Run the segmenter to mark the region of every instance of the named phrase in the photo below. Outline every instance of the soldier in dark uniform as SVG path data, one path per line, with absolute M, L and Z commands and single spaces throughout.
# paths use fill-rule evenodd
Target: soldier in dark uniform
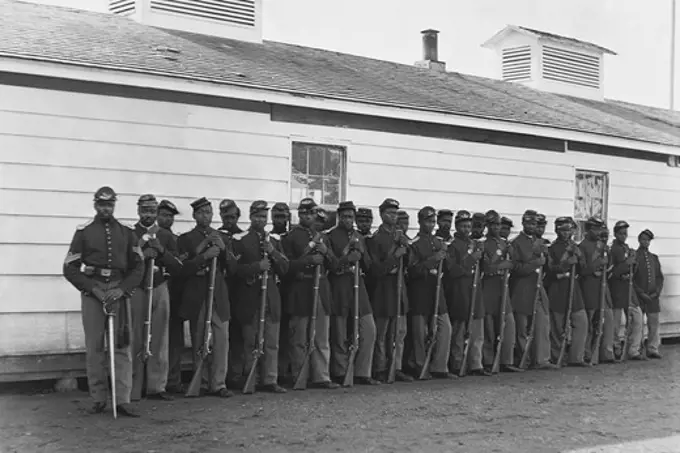
M 202 393 L 208 393 L 224 398 L 233 396 L 232 392 L 227 389 L 225 383 L 228 366 L 230 305 L 229 294 L 225 278 L 232 276 L 235 271 L 236 261 L 232 252 L 224 241 L 221 233 L 211 227 L 213 212 L 211 204 L 206 198 L 201 198 L 191 203 L 196 226 L 192 230 L 181 235 L 178 240 L 179 254 L 188 256 L 183 262 L 183 283 L 182 302 L 180 308 L 180 316 L 189 320 L 192 339 L 193 357 L 196 358 L 204 342 L 207 301 L 206 297 L 209 284 L 210 265 L 213 258 L 217 258 L 217 270 L 214 291 L 213 309 L 211 321 L 213 345 L 212 352 L 204 369 L 201 387 Z
M 511 276 L 511 296 L 517 334 L 516 345 L 517 355 L 521 356 L 527 345 L 527 337 L 531 322 L 536 322 L 532 357 L 536 369 L 552 369 L 556 368 L 550 362 L 549 308 L 541 293 L 536 313 L 536 319 L 532 319 L 539 271 L 546 263 L 544 243 L 534 236 L 536 228 L 538 212 L 531 210 L 526 210 L 522 218 L 523 231 L 511 241 L 511 256 L 514 266 Z
M 248 372 L 244 369 L 245 359 L 243 354 L 244 348 L 244 340 L 242 336 L 243 329 L 237 318 L 232 318 L 229 324 L 229 333 L 230 345 L 228 362 L 229 366 L 227 374 L 227 378 L 230 387 L 241 387 L 243 383 L 242 378 L 243 374 Z M 222 238 L 225 243 L 231 242 L 233 235 L 242 233 L 244 231 L 237 225 L 241 215 L 240 209 L 234 201 L 230 199 L 223 199 L 219 205 L 220 217 L 223 224 L 217 229 L 223 236 Z M 233 286 L 235 283 L 235 274 L 227 278 L 227 285 L 231 295 L 230 300 L 231 310 L 233 313 L 237 301 L 233 297 Z
M 474 240 L 478 240 L 483 238 L 484 234 L 485 224 L 485 214 L 479 212 L 472 214 L 472 228 L 470 234 L 470 239 Z
M 465 336 L 467 332 L 470 311 L 474 306 L 474 315 L 469 334 L 470 348 L 468 358 L 470 374 L 477 375 L 490 375 L 483 369 L 482 358 L 484 339 L 484 319 L 485 315 L 482 295 L 483 291 L 481 279 L 478 283 L 476 300 L 472 302 L 472 293 L 474 268 L 483 256 L 482 245 L 471 239 L 472 217 L 467 210 L 459 210 L 455 218 L 455 229 L 454 238 L 448 250 L 449 259 L 451 264 L 446 276 L 452 289 L 449 305 L 449 312 L 453 332 L 450 350 L 449 367 L 457 376 L 463 363 Z
M 368 208 L 358 208 L 356 215 L 356 224 L 357 230 L 362 236 L 366 237 L 370 235 L 373 221 L 373 217 L 372 210 Z
M 635 274 L 634 282 L 636 291 L 644 312 L 647 316 L 648 336 L 646 351 L 641 351 L 642 355 L 646 352 L 648 357 L 655 359 L 661 359 L 659 351 L 660 342 L 659 325 L 660 304 L 659 299 L 663 289 L 664 277 L 658 256 L 649 251 L 649 246 L 655 235 L 647 228 L 638 235 L 639 247 L 637 251 L 637 261 L 639 265 Z M 640 344 L 642 335 L 642 321 L 639 328 L 639 334 L 633 334 L 632 344 Z
M 308 332 L 314 300 L 314 279 L 316 266 L 321 266 L 321 277 L 319 287 L 319 302 L 317 308 L 315 349 L 311 361 L 311 379 L 315 386 L 328 389 L 336 389 L 340 385 L 331 381 L 329 371 L 330 354 L 329 337 L 329 316 L 331 305 L 331 294 L 326 268 L 332 268 L 336 259 L 321 232 L 315 230 L 315 224 L 318 224 L 317 205 L 312 198 L 303 198 L 298 205 L 298 215 L 301 222 L 292 228 L 282 241 L 284 251 L 290 262 L 288 281 L 287 307 L 290 318 L 290 359 L 293 376 L 297 376 L 303 364 L 308 340 Z
M 507 217 L 502 217 L 501 222 L 500 237 L 504 239 L 508 240 L 514 225 L 511 219 Z
M 283 252 L 279 236 L 275 233 L 266 234 L 264 230 L 267 223 L 267 215 L 268 207 L 266 201 L 259 200 L 252 203 L 250 210 L 251 227 L 247 232 L 234 234 L 233 239 L 234 254 L 238 257 L 237 276 L 234 280 L 234 317 L 238 319 L 243 330 L 245 366 L 244 373 L 249 373 L 254 359 L 253 352 L 256 348 L 259 328 L 261 292 L 261 283 L 263 272 L 268 271 L 267 284 L 267 303 L 265 311 L 264 340 L 264 354 L 259 362 L 260 380 L 264 390 L 276 393 L 286 393 L 278 384 L 279 329 L 281 317 L 281 301 L 278 287 L 276 285 L 275 275 L 282 276 L 288 272 L 289 262 Z
M 501 322 L 501 305 L 504 294 L 504 274 L 512 270 L 513 264 L 510 258 L 508 242 L 500 236 L 501 218 L 497 211 L 491 210 L 485 214 L 487 232 L 483 248 L 482 262 L 483 270 L 483 283 L 481 288 L 484 304 L 484 339 L 483 362 L 485 369 L 491 370 L 496 352 L 496 342 L 500 334 Z M 513 366 L 514 360 L 515 337 L 516 333 L 514 318 L 508 290 L 506 301 L 504 321 L 503 338 L 501 338 L 500 367 L 500 372 L 519 372 L 523 370 Z
M 555 220 L 555 231 L 558 237 L 549 247 L 547 263 L 548 273 L 546 280 L 548 284 L 548 293 L 550 300 L 551 330 L 551 354 L 552 362 L 557 364 L 563 339 L 566 322 L 570 322 L 572 326 L 567 361 L 568 365 L 575 366 L 585 366 L 589 365 L 584 360 L 585 345 L 588 332 L 588 320 L 584 305 L 578 278 L 581 270 L 585 265 L 584 258 L 578 246 L 572 239 L 574 223 L 570 217 L 560 217 Z M 569 298 L 570 274 L 572 265 L 576 265 L 575 281 L 572 298 L 571 316 L 569 320 L 565 320 L 568 310 Z
M 132 358 L 130 349 L 128 300 L 142 280 L 144 272 L 143 256 L 131 226 L 121 224 L 113 215 L 117 196 L 110 187 L 101 187 L 94 195 L 95 218 L 77 227 L 63 266 L 63 275 L 81 294 L 81 309 L 85 338 L 87 375 L 90 394 L 94 401 L 92 413 L 102 413 L 106 407 L 108 398 L 107 357 L 104 348 L 104 341 L 107 321 L 103 306 L 116 313 L 117 332 L 126 331 L 127 335 L 116 335 L 115 347 L 115 376 L 116 400 L 111 403 L 116 405 L 119 414 L 134 417 L 140 416 L 129 405 L 132 382 Z
M 168 353 L 169 357 L 169 366 L 166 390 L 171 393 L 185 393 L 181 378 L 181 366 L 182 354 L 185 348 L 184 329 L 185 320 L 180 317 L 178 313 L 182 295 L 182 284 L 181 275 L 176 274 L 171 277 L 169 273 L 165 275 L 168 282 L 170 301 L 169 329 L 169 349 Z M 175 217 L 179 212 L 175 204 L 167 200 L 161 200 L 158 206 L 157 222 L 159 226 L 169 232 L 174 243 L 174 248 L 179 254 L 177 243 L 178 236 L 172 230 Z M 181 261 L 184 257 L 178 257 Z
M 370 274 L 373 286 L 373 291 L 370 297 L 376 324 L 376 341 L 373 366 L 374 374 L 380 381 L 386 381 L 389 361 L 393 359 L 396 363 L 396 380 L 412 383 L 413 378 L 402 372 L 402 362 L 407 325 L 406 318 L 408 307 L 407 289 L 405 283 L 402 287 L 401 301 L 398 300 L 399 260 L 403 260 L 403 270 L 408 264 L 408 239 L 403 231 L 397 227 L 397 215 L 399 207 L 398 201 L 390 198 L 383 200 L 379 208 L 382 223 L 378 230 L 366 241 L 371 261 Z M 396 345 L 396 357 L 392 356 L 392 340 Z M 397 317 L 397 303 L 401 304 L 400 316 Z
M 605 332 L 603 333 L 601 346 L 598 352 L 592 350 L 599 316 L 599 311 L 601 292 L 601 274 L 606 271 L 609 259 L 604 257 L 604 250 L 606 243 L 601 240 L 601 234 L 606 225 L 602 220 L 592 217 L 585 222 L 586 237 L 579 245 L 584 257 L 585 265 L 582 271 L 580 282 L 589 324 L 589 334 L 586 342 L 585 361 L 590 362 L 594 353 L 600 354 L 600 363 L 614 362 L 612 340 L 607 334 L 607 322 L 612 325 L 611 310 L 605 309 Z M 607 344 L 611 350 L 608 355 Z M 614 333 L 610 332 L 612 338 Z
M 279 379 L 283 382 L 292 379 L 291 375 L 289 357 L 289 351 L 290 347 L 288 342 L 289 336 L 289 318 L 286 300 L 287 291 L 286 286 L 286 275 L 275 275 L 281 301 L 281 320 L 279 326 L 279 344 L 278 373 Z M 280 243 L 288 232 L 291 216 L 289 207 L 286 203 L 278 202 L 273 205 L 271 210 L 272 224 L 271 233 L 278 235 Z
M 436 342 L 428 372 L 435 378 L 454 378 L 448 371 L 448 360 L 451 343 L 451 326 L 443 286 L 440 289 L 438 307 L 435 313 L 436 291 L 440 277 L 438 273 L 439 263 L 444 262 L 441 267 L 442 275 L 447 272 L 451 262 L 447 258 L 446 244 L 433 234 L 436 212 L 433 207 L 427 206 L 418 211 L 419 232 L 411 242 L 410 247 L 408 292 L 410 304 L 409 315 L 412 328 L 412 351 L 409 362 L 410 367 L 419 375 L 425 363 L 427 348 L 427 340 L 431 333 L 431 317 L 436 317 L 437 327 Z
M 145 363 L 139 359 L 133 361 L 133 384 L 131 396 L 132 401 L 141 399 L 143 388 L 146 384 L 146 397 L 153 399 L 171 400 L 174 398 L 166 392 L 166 387 L 169 368 L 169 332 L 170 298 L 166 275 L 181 275 L 182 264 L 178 257 L 177 245 L 171 233 L 156 224 L 158 209 L 158 202 L 153 194 L 141 195 L 138 201 L 138 210 L 139 220 L 134 227 L 145 258 L 145 275 L 132 299 L 132 356 L 140 359 L 143 355 L 146 338 L 145 323 L 147 315 L 149 296 L 146 290 L 149 282 L 149 278 L 153 278 L 151 329 L 150 356 Z M 154 266 L 149 276 L 149 261 L 154 258 Z
M 397 228 L 403 232 L 408 239 L 408 234 L 410 223 L 410 218 L 407 212 L 403 210 L 399 210 L 397 213 Z
M 615 238 L 611 245 L 610 264 L 612 269 L 609 281 L 609 286 L 612 298 L 613 326 L 613 348 L 615 357 L 621 357 L 622 339 L 619 335 L 629 306 L 639 307 L 639 303 L 634 289 L 630 284 L 635 274 L 636 254 L 626 243 L 629 225 L 626 221 L 618 221 L 614 227 L 614 232 Z M 633 266 L 633 271 L 631 274 L 631 266 Z
M 329 230 L 327 235 L 331 250 L 338 259 L 330 270 L 329 277 L 332 293 L 330 337 L 331 353 L 331 376 L 339 382 L 343 382 L 348 365 L 349 349 L 348 329 L 354 336 L 353 327 L 348 328 L 348 320 L 352 320 L 354 316 L 354 266 L 360 266 L 359 290 L 359 345 L 355 360 L 354 381 L 359 384 L 368 385 L 377 385 L 381 382 L 372 379 L 371 372 L 376 335 L 376 327 L 362 274 L 366 273 L 370 267 L 370 261 L 363 238 L 354 229 L 356 207 L 350 200 L 339 204 L 337 211 L 339 222 L 337 226 Z
M 442 209 L 437 212 L 437 224 L 438 228 L 434 235 L 448 243 L 452 241 L 453 237 L 451 233 L 451 228 L 453 221 L 453 212 L 448 209 Z

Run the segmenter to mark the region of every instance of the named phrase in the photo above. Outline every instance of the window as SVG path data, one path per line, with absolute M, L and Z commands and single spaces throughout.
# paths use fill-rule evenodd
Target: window
M 335 209 L 340 201 L 344 201 L 345 158 L 346 147 L 321 144 L 293 142 L 292 149 L 291 190 L 291 204 L 296 206 L 302 198 L 311 197 L 320 205 L 327 209 Z
M 586 220 L 590 217 L 594 216 L 606 221 L 607 215 L 608 181 L 608 177 L 607 173 L 583 170 L 577 170 L 575 177 L 575 188 L 574 219 L 578 226 L 574 239 L 578 241 L 583 239 L 584 228 Z

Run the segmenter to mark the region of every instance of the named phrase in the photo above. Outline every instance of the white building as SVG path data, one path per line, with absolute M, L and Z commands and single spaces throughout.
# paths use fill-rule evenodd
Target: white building
M 436 56 L 436 32 L 425 32 L 426 58 L 413 66 L 261 40 L 261 0 L 111 0 L 111 14 L 105 1 L 87 2 L 95 12 L 7 0 L 0 0 L 0 331 L 0 378 L 5 380 L 84 374 L 83 341 L 78 294 L 61 276 L 62 263 L 75 227 L 92 216 L 92 192 L 108 184 L 120 194 L 117 216 L 134 222 L 138 194 L 150 192 L 175 202 L 182 212 L 176 228 L 180 233 L 191 228 L 189 202 L 203 195 L 215 202 L 232 197 L 244 210 L 253 199 L 294 202 L 309 194 L 331 208 L 344 199 L 375 209 L 386 196 L 396 198 L 413 216 L 422 205 L 477 211 L 495 209 L 518 222 L 524 209 L 536 209 L 550 218 L 569 214 L 581 221 L 596 214 L 611 224 L 623 218 L 631 224 L 631 244 L 641 229 L 650 228 L 657 236 L 652 248 L 660 257 L 667 278 L 662 303 L 662 333 L 667 336 L 680 333 L 680 238 L 680 177 L 680 113 L 603 99 L 602 75 L 606 48 L 520 27 L 508 27 L 485 44 L 498 51 L 500 81 L 447 72 Z

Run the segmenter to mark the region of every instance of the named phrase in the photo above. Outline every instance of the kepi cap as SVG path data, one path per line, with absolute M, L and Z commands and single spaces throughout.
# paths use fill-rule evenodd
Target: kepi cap
M 234 201 L 230 199 L 224 199 L 219 203 L 219 208 L 220 212 L 223 212 L 233 208 L 237 208 L 238 210 L 238 207 Z
M 373 219 L 372 210 L 368 208 L 358 208 L 356 215 L 357 218 L 360 218 Z
M 177 215 L 180 213 L 179 212 L 175 204 L 169 201 L 164 199 L 159 203 L 158 207 L 159 211 L 160 209 L 164 209 L 168 211 L 173 215 Z
M 105 201 L 109 201 L 113 202 L 117 201 L 117 196 L 114 190 L 107 186 L 105 186 L 100 188 L 95 192 L 94 197 L 95 202 Z
M 345 202 L 340 202 L 337 209 L 337 212 L 348 210 L 353 210 L 356 214 L 356 207 L 352 201 L 343 201 Z
M 534 210 L 526 210 L 522 216 L 522 222 L 529 221 L 537 221 L 538 213 Z
M 324 221 L 326 221 L 328 219 L 328 215 L 326 211 L 326 210 L 321 207 L 317 206 L 314 210 L 318 219 Z
M 625 228 L 629 228 L 630 225 L 625 221 L 621 220 L 621 221 L 616 222 L 614 226 L 614 230 L 615 234 L 618 230 Z
M 263 200 L 255 200 L 251 205 L 249 211 L 251 215 L 263 211 L 268 211 L 269 209 L 267 202 Z
M 555 230 L 558 231 L 568 231 L 572 229 L 573 227 L 573 220 L 569 217 L 557 217 L 554 222 L 555 226 Z
M 140 196 L 137 202 L 137 205 L 140 206 L 144 205 L 157 206 L 158 204 L 156 197 L 152 194 L 145 194 Z
M 453 218 L 454 212 L 449 209 L 442 209 L 437 212 L 437 220 L 438 220 L 444 217 L 449 217 Z
M 644 229 L 638 236 L 638 238 L 640 238 L 644 235 L 645 235 L 650 239 L 648 240 L 652 240 L 654 239 L 654 235 L 652 231 L 648 229 Z
M 508 227 L 512 228 L 514 227 L 514 223 L 513 222 L 510 218 L 503 216 L 501 219 L 501 224 Z
M 199 209 L 206 206 L 211 206 L 211 205 L 210 201 L 206 198 L 205 197 L 201 197 L 190 204 L 194 212 Z
M 470 221 L 472 220 L 472 216 L 469 211 L 463 210 L 459 210 L 456 215 L 455 218 L 455 224 L 458 224 L 459 222 L 466 221 Z
M 596 217 L 590 217 L 586 222 L 585 224 L 586 228 L 591 228 L 595 227 L 596 228 L 600 228 L 605 226 L 605 222 L 602 220 Z
M 405 211 L 403 210 L 399 210 L 397 213 L 397 218 L 398 220 L 403 219 L 408 219 L 410 218 L 409 214 Z
M 286 213 L 286 214 L 290 212 L 289 206 L 285 203 L 283 202 L 278 202 L 273 205 L 271 209 L 272 213 L 276 212 L 279 213 Z
M 476 224 L 483 224 L 485 221 L 485 214 L 483 213 L 477 212 L 472 215 L 472 222 Z
M 424 206 L 426 207 L 421 208 L 418 213 L 418 219 L 419 221 L 428 219 L 436 216 L 436 211 L 433 207 L 429 206 Z
M 485 223 L 488 224 L 496 224 L 501 223 L 501 217 L 497 211 L 493 210 L 490 210 L 485 213 Z
M 540 213 L 538 215 L 537 213 L 536 219 L 537 225 L 542 226 L 548 225 L 547 224 L 547 220 L 545 215 Z
M 298 207 L 298 212 L 306 212 L 314 210 L 318 205 L 317 204 L 312 198 L 307 197 L 300 200 Z
M 398 210 L 400 206 L 398 201 L 394 199 L 390 198 L 386 198 L 381 204 L 379 208 L 380 213 L 382 214 L 386 209 L 393 208 Z

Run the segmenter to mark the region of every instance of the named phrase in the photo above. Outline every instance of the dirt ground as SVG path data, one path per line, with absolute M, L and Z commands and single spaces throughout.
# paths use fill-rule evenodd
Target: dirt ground
M 210 397 L 162 402 L 144 401 L 137 406 L 144 418 L 139 419 L 121 418 L 114 421 L 110 412 L 100 415 L 87 415 L 91 403 L 86 393 L 0 393 L 0 452 L 36 452 L 142 452 L 147 453 L 206 452 L 477 452 L 551 452 L 669 436 L 680 430 L 680 345 L 668 345 L 663 348 L 664 360 L 604 365 L 589 369 L 571 368 L 555 371 L 536 371 L 483 378 L 471 377 L 449 382 L 433 381 L 333 390 L 310 390 L 279 395 L 264 394 L 242 395 L 226 400 Z

